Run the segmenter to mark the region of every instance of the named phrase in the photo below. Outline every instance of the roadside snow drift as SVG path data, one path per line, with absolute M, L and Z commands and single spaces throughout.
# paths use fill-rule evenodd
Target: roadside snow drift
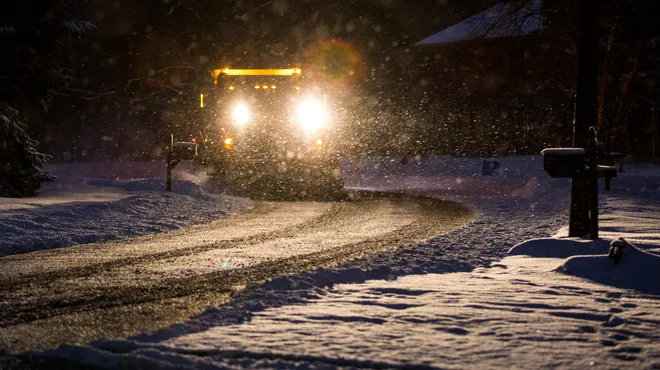
M 58 351 L 63 356 L 80 356 L 91 364 L 136 365 L 158 368 L 174 364 L 202 368 L 257 366 L 288 368 L 294 367 L 335 366 L 392 368 L 397 367 L 475 368 L 548 367 L 640 368 L 657 366 L 660 353 L 660 333 L 656 331 L 660 313 L 660 301 L 622 290 L 612 289 L 552 272 L 554 261 L 524 257 L 509 257 L 491 268 L 479 268 L 471 272 L 436 275 L 410 275 L 391 282 L 374 280 L 359 284 L 343 284 L 294 305 L 269 308 L 254 314 L 245 322 L 215 326 L 200 332 L 180 335 L 157 343 L 134 341 L 100 341 L 82 350 L 64 347 Z
M 560 272 L 593 281 L 602 284 L 621 288 L 632 289 L 655 294 L 660 294 L 660 257 L 640 250 L 635 247 L 625 249 L 621 260 L 615 264 L 607 255 L 575 256 L 568 259 L 558 268 Z
M 202 186 L 205 179 L 182 170 L 177 171 L 174 176 L 173 191 L 169 193 L 164 191 L 164 164 L 160 162 L 138 163 L 108 163 L 51 165 L 50 170 L 59 178 L 45 187 L 40 196 L 33 198 L 11 199 L 0 197 L 0 255 L 23 253 L 35 250 L 64 247 L 76 244 L 98 242 L 175 229 L 190 224 L 210 221 L 249 206 L 249 201 L 242 198 L 207 192 Z M 146 179 L 145 176 L 160 176 Z

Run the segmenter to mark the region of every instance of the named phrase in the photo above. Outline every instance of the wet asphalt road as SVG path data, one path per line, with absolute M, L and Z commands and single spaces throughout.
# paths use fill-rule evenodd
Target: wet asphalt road
M 61 344 L 83 344 L 102 337 L 125 337 L 151 331 L 183 321 L 210 306 L 216 306 L 227 302 L 248 283 L 257 283 L 275 277 L 323 267 L 330 267 L 409 244 L 424 241 L 462 226 L 473 218 L 471 210 L 459 204 L 433 199 L 410 197 L 384 197 L 345 202 L 256 202 L 253 209 L 231 217 L 170 232 L 112 242 L 96 243 L 0 258 L 0 352 L 15 353 L 56 347 Z

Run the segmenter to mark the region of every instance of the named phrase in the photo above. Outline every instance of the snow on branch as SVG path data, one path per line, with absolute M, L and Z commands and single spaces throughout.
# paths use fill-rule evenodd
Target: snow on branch
M 11 34 L 15 33 L 16 32 L 15 28 L 10 25 L 0 25 L 0 35 Z
M 96 26 L 90 22 L 78 20 L 66 20 L 62 22 L 63 27 L 73 33 L 80 35 L 85 35 L 90 33 L 96 29 Z
M 533 0 L 531 1 L 511 1 L 499 3 L 481 12 L 418 42 L 417 45 L 429 45 L 468 40 L 523 36 L 533 34 L 543 29 L 543 21 L 541 0 Z
M 535 0 L 528 2 L 523 2 L 518 4 L 512 3 L 502 3 L 498 4 L 484 12 L 480 18 L 475 19 L 475 28 L 476 36 L 483 38 L 487 38 L 517 36 L 527 35 L 540 30 L 543 28 L 540 0 Z

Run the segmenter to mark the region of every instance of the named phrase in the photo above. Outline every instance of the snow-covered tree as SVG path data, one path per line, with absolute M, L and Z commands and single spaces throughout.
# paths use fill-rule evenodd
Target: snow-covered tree
M 48 157 L 36 150 L 37 143 L 28 136 L 25 130 L 25 125 L 21 122 L 17 111 L 4 103 L 0 103 L 0 196 L 18 197 L 31 196 L 36 194 L 43 183 L 54 179 L 42 169 Z

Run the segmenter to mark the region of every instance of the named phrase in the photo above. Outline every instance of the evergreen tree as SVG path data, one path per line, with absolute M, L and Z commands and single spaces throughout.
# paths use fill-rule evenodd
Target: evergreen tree
M 36 147 L 37 143 L 28 136 L 25 130 L 25 125 L 21 122 L 17 111 L 4 103 L 0 103 L 0 196 L 18 197 L 31 196 L 36 194 L 43 183 L 54 179 L 43 170 L 43 165 L 49 157 L 37 151 Z

